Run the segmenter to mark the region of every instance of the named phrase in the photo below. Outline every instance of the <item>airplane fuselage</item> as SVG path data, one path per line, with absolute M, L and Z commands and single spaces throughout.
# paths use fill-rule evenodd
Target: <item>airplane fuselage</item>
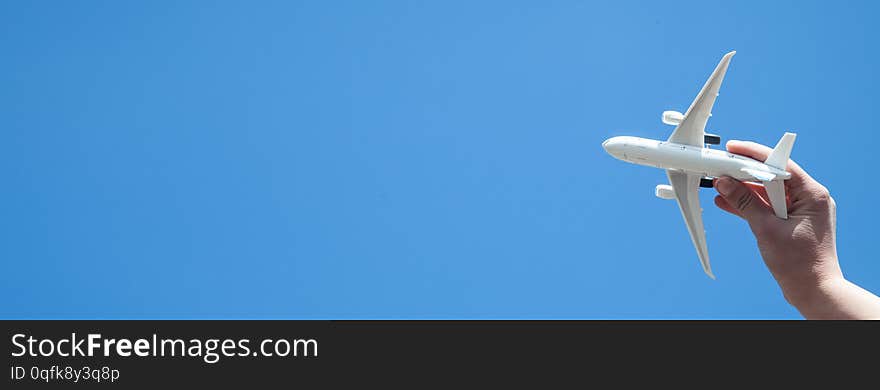
M 725 151 L 637 137 L 626 136 L 612 137 L 603 143 L 603 148 L 615 158 L 631 163 L 659 168 L 683 171 L 709 177 L 729 176 L 739 180 L 754 181 L 754 176 L 747 173 L 742 169 L 749 169 L 771 173 L 780 179 L 787 179 L 791 176 L 787 171 L 770 166 L 750 158 L 729 153 Z

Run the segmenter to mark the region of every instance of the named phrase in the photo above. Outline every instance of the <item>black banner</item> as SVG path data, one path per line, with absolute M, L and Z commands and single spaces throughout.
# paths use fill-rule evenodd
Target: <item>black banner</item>
M 846 362 L 849 373 L 867 372 L 876 360 L 855 358 L 859 356 L 876 356 L 880 332 L 876 322 L 636 321 L 91 321 L 4 321 L 6 388 L 84 385 L 124 388 L 136 386 L 200 386 L 293 385 L 376 384 L 399 383 L 419 386 L 437 381 L 461 385 L 477 379 L 491 383 L 514 382 L 527 377 L 584 385 L 600 379 L 613 379 L 618 384 L 643 380 L 652 375 L 662 378 L 701 373 L 719 374 L 732 371 L 740 375 L 780 374 L 789 365 L 802 372 L 827 369 L 829 364 Z

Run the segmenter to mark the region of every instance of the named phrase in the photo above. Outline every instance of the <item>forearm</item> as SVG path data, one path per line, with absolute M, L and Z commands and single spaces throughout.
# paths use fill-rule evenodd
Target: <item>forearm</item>
M 785 286 L 783 289 L 788 300 L 806 319 L 830 319 L 855 320 L 880 319 L 880 298 L 870 292 L 847 280 L 842 275 L 825 279 L 808 288 L 794 292 L 786 291 Z

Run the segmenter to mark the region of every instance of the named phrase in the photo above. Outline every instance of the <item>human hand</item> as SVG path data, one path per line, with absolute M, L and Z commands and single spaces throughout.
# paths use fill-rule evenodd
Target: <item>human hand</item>
M 880 318 L 880 299 L 844 279 L 837 257 L 835 232 L 836 216 L 836 205 L 828 190 L 810 176 L 794 161 L 789 161 L 786 169 L 793 176 L 784 183 L 787 196 L 788 219 L 784 220 L 775 216 L 763 185 L 738 181 L 729 177 L 715 179 L 715 188 L 721 195 L 715 198 L 716 205 L 722 209 L 746 220 L 757 240 L 758 247 L 766 265 L 780 286 L 787 301 L 796 307 L 806 318 Z M 772 149 L 754 142 L 730 141 L 726 144 L 728 152 L 753 158 L 760 161 L 766 160 Z

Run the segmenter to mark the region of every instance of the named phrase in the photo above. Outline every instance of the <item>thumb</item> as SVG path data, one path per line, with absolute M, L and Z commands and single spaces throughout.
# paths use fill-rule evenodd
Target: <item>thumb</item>
M 751 189 L 741 182 L 729 177 L 722 177 L 715 180 L 715 188 L 728 204 L 734 207 L 744 219 L 750 222 L 756 221 L 769 215 L 769 209 L 763 202 Z

